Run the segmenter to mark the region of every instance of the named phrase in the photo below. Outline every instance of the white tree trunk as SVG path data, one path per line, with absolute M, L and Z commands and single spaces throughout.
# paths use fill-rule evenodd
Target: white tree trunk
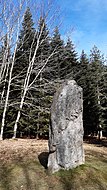
M 40 37 L 42 32 L 41 31 L 39 38 L 38 37 L 36 48 L 32 59 L 29 63 L 29 64 L 26 75 L 24 83 L 23 92 L 23 93 L 20 104 L 20 109 L 17 114 L 17 117 L 15 122 L 14 129 L 13 138 L 16 138 L 18 123 L 20 118 L 21 112 L 23 105 L 24 101 L 28 88 L 30 78 L 32 71 L 35 58 L 39 45 Z M 32 47 L 31 45 L 31 50 L 29 51 L 32 51 Z M 31 56 L 31 53 L 30 54 Z
M 17 25 L 17 30 L 15 42 L 15 46 L 13 56 L 11 65 L 9 73 L 8 85 L 7 90 L 5 101 L 3 113 L 2 120 L 2 122 L 0 136 L 0 140 L 4 139 L 3 138 L 3 134 L 5 123 L 6 111 L 7 111 L 9 96 L 10 92 L 10 88 L 12 79 L 12 75 L 15 59 L 17 47 L 18 38 L 19 34 L 19 29 L 20 25 L 19 21 L 19 17 L 18 16 Z M 8 29 L 7 34 L 9 34 L 9 42 L 8 47 L 10 47 L 10 46 L 14 32 L 14 28 L 12 31 L 12 27 L 10 25 L 10 20 L 5 22 L 8 24 L 6 25 Z
M 100 123 L 98 127 L 99 129 L 98 134 L 98 138 L 100 141 L 103 135 L 102 134 L 102 127 Z M 98 85 L 97 84 L 97 88 L 98 98 L 98 105 L 101 105 L 100 98 L 100 94 Z M 100 118 L 99 117 L 99 119 L 100 119 Z
M 2 125 L 1 127 L 0 140 L 4 139 L 3 138 L 3 133 L 5 122 L 5 118 L 8 105 L 8 101 L 9 97 L 10 89 L 11 84 L 12 74 L 14 64 L 16 51 L 17 47 L 17 43 L 16 45 L 14 53 L 13 60 L 12 62 L 10 71 L 9 76 L 8 87 L 6 97 L 4 108 L 2 120 Z
M 18 123 L 20 118 L 22 107 L 23 109 L 24 100 L 27 92 L 34 83 L 35 82 L 37 78 L 43 70 L 44 68 L 47 64 L 50 58 L 53 56 L 54 52 L 54 50 L 52 53 L 47 59 L 43 66 L 42 67 L 38 72 L 38 73 L 35 78 L 31 83 L 32 84 L 29 84 L 30 78 L 32 71 L 35 59 L 36 54 L 40 44 L 38 43 L 40 43 L 40 39 L 44 26 L 44 24 L 41 30 L 40 34 L 38 38 L 36 48 L 32 59 L 29 64 L 25 79 L 24 83 L 23 92 L 23 93 L 20 104 L 20 109 L 17 114 L 17 116 L 14 127 L 14 131 L 13 138 L 16 138 Z M 31 46 L 31 50 L 32 52 L 32 48 Z

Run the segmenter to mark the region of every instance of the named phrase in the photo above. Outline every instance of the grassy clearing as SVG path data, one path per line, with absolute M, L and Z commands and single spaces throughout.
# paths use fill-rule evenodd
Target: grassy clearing
M 66 171 L 61 170 L 53 175 L 49 174 L 48 170 L 44 168 L 46 165 L 48 154 L 47 152 L 41 153 L 36 157 L 32 159 L 31 157 L 28 157 L 28 159 L 24 160 L 21 158 L 5 163 L 1 161 L 0 164 L 0 190 L 107 190 L 107 151 L 106 153 L 107 148 L 105 148 L 105 152 L 102 152 L 103 147 L 99 147 L 98 150 L 93 148 L 93 145 L 90 145 L 90 146 L 86 148 L 86 161 L 85 165 L 80 166 L 72 170 Z

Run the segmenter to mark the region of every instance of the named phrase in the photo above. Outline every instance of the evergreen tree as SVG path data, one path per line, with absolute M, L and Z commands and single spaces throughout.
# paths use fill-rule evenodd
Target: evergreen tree
M 83 121 L 84 131 L 85 135 L 90 132 L 91 125 L 90 124 L 90 112 L 89 114 L 90 110 L 89 97 L 90 81 L 91 83 L 89 76 L 89 61 L 86 54 L 85 53 L 83 49 L 82 51 L 78 67 L 78 71 L 75 78 L 79 86 L 80 85 L 83 89 Z
M 10 115 L 12 116 L 8 123 L 8 128 L 13 128 L 20 102 L 23 91 L 23 85 L 28 67 L 29 63 L 31 60 L 34 53 L 34 51 L 36 44 L 36 37 L 35 30 L 33 27 L 34 23 L 33 22 L 31 13 L 29 8 L 28 7 L 25 13 L 24 18 L 22 25 L 22 28 L 20 32 L 19 39 L 19 41 L 16 53 L 15 62 L 13 72 L 13 77 L 10 94 L 11 100 L 10 104 L 13 105 L 9 107 L 8 114 L 10 116 Z M 23 134 L 24 132 L 29 125 L 30 127 L 30 122 L 28 114 L 28 109 L 30 112 L 30 106 L 32 103 L 32 96 L 29 91 L 26 96 L 25 102 L 23 108 L 21 117 L 21 121 L 19 122 L 18 127 L 20 133 L 22 128 Z
M 77 73 L 78 64 L 77 51 L 76 53 L 74 45 L 70 39 L 69 37 L 68 39 L 64 49 L 63 62 L 61 64 L 61 78 L 65 79 L 66 78 L 75 78 L 75 76 Z
M 55 84 L 54 80 L 60 79 L 60 73 L 59 75 L 60 70 L 57 70 L 60 68 L 58 68 L 61 62 L 62 57 L 60 57 L 60 54 L 62 50 L 63 41 L 61 40 L 60 35 L 58 30 L 57 28 L 55 34 L 54 32 L 54 36 L 52 39 L 50 44 L 50 41 L 49 32 L 45 21 L 46 20 L 41 17 L 40 17 L 38 30 L 38 34 L 42 31 L 40 41 L 41 42 L 38 50 L 36 60 L 37 58 L 36 64 L 38 64 L 40 68 L 41 67 L 43 63 L 44 64 L 50 54 L 54 51 L 57 53 L 51 58 L 51 59 L 38 79 L 34 85 L 35 87 L 36 85 L 36 98 L 38 101 L 36 105 L 37 109 L 38 108 L 35 114 L 36 114 L 36 120 L 35 120 L 37 127 L 37 132 L 39 135 L 40 137 L 40 134 L 48 134 L 48 130 L 50 121 L 50 108 L 52 101 L 53 96 L 55 91 Z
M 88 103 L 89 107 L 88 110 L 90 111 L 89 116 L 90 114 L 89 124 L 90 122 L 90 127 L 91 131 L 95 131 L 96 130 L 101 131 L 104 122 L 103 117 L 103 110 L 102 103 L 103 91 L 104 79 L 103 81 L 104 69 L 104 59 L 100 52 L 96 46 L 95 45 L 91 51 L 90 58 L 90 66 L 88 75 L 90 78 L 88 92 Z M 100 132 L 99 133 L 100 135 Z
M 24 78 L 26 74 L 26 73 L 29 63 L 31 60 L 34 53 L 35 48 L 36 44 L 36 35 L 34 27 L 33 29 L 34 24 L 33 22 L 31 13 L 29 7 L 28 7 L 24 15 L 24 19 L 22 23 L 22 28 L 20 32 L 19 39 L 19 41 L 16 54 L 16 58 L 13 72 L 13 76 L 14 76 L 16 80 L 13 82 L 16 83 L 17 88 L 19 85 L 19 90 L 22 90 L 21 87 L 23 83 Z M 15 94 L 17 94 L 18 96 L 17 89 Z
M 34 45 L 33 46 L 32 48 L 32 43 L 34 44 L 33 41 L 36 41 L 35 31 L 33 27 L 34 25 L 32 18 L 32 17 L 29 7 L 28 7 L 25 13 L 24 18 L 22 25 L 22 29 L 21 29 L 19 37 L 19 41 L 17 50 L 16 59 L 16 64 L 18 65 L 18 69 L 20 64 L 20 71 L 23 70 L 23 69 L 28 67 L 29 59 L 31 60 L 32 56 L 34 51 L 31 49 L 34 48 Z M 32 54 L 30 56 L 30 54 L 32 50 Z
M 51 52 L 55 50 L 56 54 L 53 56 L 50 62 L 50 64 L 49 67 L 50 65 L 49 73 L 51 80 L 59 80 L 61 77 L 61 65 L 63 61 L 64 57 L 64 43 L 62 39 L 61 38 L 58 27 L 56 27 L 54 31 L 54 34 L 51 40 L 50 47 L 51 45 Z
M 35 85 L 33 85 L 36 90 L 34 95 L 37 100 L 36 107 L 37 108 L 35 112 L 36 117 L 35 119 L 35 123 L 37 127 L 37 137 L 39 137 L 41 135 L 47 134 L 48 129 L 49 125 L 49 120 L 50 116 L 49 112 L 50 102 L 50 96 L 48 93 L 49 86 L 48 85 L 47 77 L 48 73 L 48 63 L 47 65 L 41 73 L 40 75 L 34 84 Z M 37 34 L 37 36 L 39 36 L 41 32 L 40 40 L 40 44 L 37 52 L 35 64 L 35 67 L 33 71 L 35 73 L 36 73 L 35 68 L 36 68 L 38 67 L 40 70 L 43 65 L 44 65 L 48 58 L 50 54 L 50 46 L 49 39 L 50 41 L 49 33 L 45 19 L 46 18 L 40 17 L 39 22 Z M 31 93 L 33 93 L 32 91 Z
M 42 60 L 46 60 L 46 59 L 48 56 L 50 52 L 49 51 L 49 33 L 46 23 L 45 18 L 44 18 L 41 16 L 39 20 L 38 30 L 38 34 L 39 36 L 41 32 L 40 41 L 40 45 L 38 51 L 37 56 L 39 56 L 39 59 Z
M 83 89 L 85 93 L 85 90 L 87 87 L 88 74 L 89 70 L 89 61 L 87 56 L 84 51 L 83 49 L 80 57 L 80 60 L 78 65 L 78 69 L 77 67 L 78 71 L 75 78 L 79 85 L 83 88 Z
M 38 24 L 37 39 L 40 34 L 40 40 L 39 47 L 37 52 L 35 64 L 35 68 L 33 70 L 35 74 L 38 66 L 39 69 L 43 66 L 47 59 L 50 54 L 50 45 L 49 41 L 50 39 L 49 35 L 49 31 L 47 27 L 47 25 L 45 20 L 46 19 L 41 16 L 39 20 Z M 41 74 L 40 78 L 41 77 L 46 78 L 46 74 L 47 66 L 46 66 Z
M 104 60 L 103 55 L 102 57 L 101 53 L 95 45 L 91 51 L 90 58 L 90 60 L 89 61 L 86 55 L 83 50 L 80 59 L 79 70 L 78 74 L 76 77 L 76 79 L 78 83 L 83 89 L 83 121 L 85 133 L 85 135 L 88 134 L 93 133 L 96 131 L 100 130 L 101 127 L 103 127 L 104 120 L 103 115 L 104 104 L 101 102 L 104 102 Z
M 103 114 L 103 121 L 104 119 L 103 126 L 104 130 L 103 130 L 106 136 L 107 136 L 107 67 L 105 64 L 104 68 L 103 81 L 103 95 L 102 100 Z

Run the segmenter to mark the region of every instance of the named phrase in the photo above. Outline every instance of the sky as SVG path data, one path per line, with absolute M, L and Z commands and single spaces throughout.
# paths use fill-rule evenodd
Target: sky
M 101 52 L 103 55 L 103 52 L 106 58 L 107 56 L 107 0 L 59 0 L 57 1 L 60 7 L 62 19 L 62 24 L 61 31 L 60 31 L 64 40 L 66 39 L 66 36 L 70 36 L 70 37 L 75 45 L 76 47 L 77 52 L 80 54 L 83 49 L 84 49 L 87 54 L 90 54 L 90 51 L 95 44 Z
M 80 56 L 82 50 L 84 50 L 89 56 L 91 48 L 95 45 L 96 45 L 103 55 L 107 58 L 107 0 L 28 0 L 28 2 L 33 2 L 34 5 L 37 2 L 45 2 L 52 1 L 52 2 L 57 4 L 59 8 L 61 23 L 62 23 L 60 27 L 60 33 L 63 39 L 66 41 L 67 37 L 69 36 L 75 45 L 76 49 Z M 16 3 L 20 1 L 19 0 L 13 0 L 15 4 Z M 32 9 L 36 10 L 37 9 L 33 6 L 32 5 Z

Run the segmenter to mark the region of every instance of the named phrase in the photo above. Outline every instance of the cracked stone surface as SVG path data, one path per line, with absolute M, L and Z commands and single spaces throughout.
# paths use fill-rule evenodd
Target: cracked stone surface
M 59 170 L 60 169 L 71 169 L 75 167 L 84 163 L 84 159 L 83 140 L 83 118 L 82 120 L 83 107 L 82 88 L 78 86 L 74 80 L 69 80 L 71 81 L 66 81 L 62 87 L 61 85 L 61 87 L 54 96 L 53 101 L 51 108 L 51 122 L 49 130 L 49 150 L 48 167 L 52 172 L 53 173 Z

